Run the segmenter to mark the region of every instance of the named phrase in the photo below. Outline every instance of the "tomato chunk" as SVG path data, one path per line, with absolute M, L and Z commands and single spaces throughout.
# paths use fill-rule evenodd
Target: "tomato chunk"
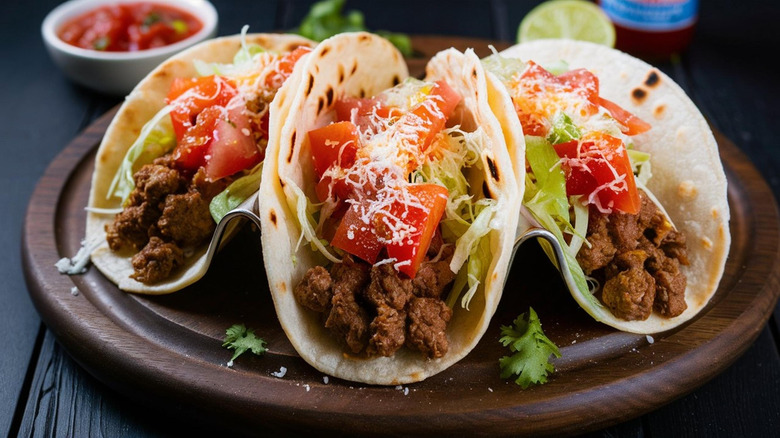
M 565 159 L 562 164 L 566 177 L 566 189 L 569 196 L 584 195 L 588 201 L 597 205 L 601 211 L 617 210 L 625 213 L 634 214 L 638 213 L 640 208 L 640 200 L 631 166 L 625 146 L 620 139 L 601 133 L 590 133 L 581 139 L 559 144 L 554 146 L 558 156 Z
M 359 141 L 359 137 L 357 128 L 353 123 L 346 121 L 344 122 L 336 122 L 308 132 L 308 134 L 314 167 L 318 180 L 322 178 L 322 176 L 330 167 L 335 165 L 344 168 L 349 168 L 354 164 Z
M 448 190 L 444 187 L 433 184 L 421 184 L 417 185 L 411 185 L 404 188 L 412 198 L 416 198 L 422 207 L 394 203 L 390 208 L 391 216 L 402 218 L 404 223 L 414 228 L 416 231 L 404 236 L 399 239 L 395 239 L 386 246 L 388 257 L 396 260 L 397 269 L 411 278 L 414 278 L 425 256 L 445 210 L 448 194 Z
M 205 108 L 216 105 L 225 106 L 238 92 L 234 85 L 228 79 L 213 75 L 196 78 L 175 78 L 172 84 L 167 97 L 167 102 L 175 107 L 171 112 L 171 119 L 177 139 L 181 139 L 187 130 L 195 124 L 197 115 L 201 113 Z
M 414 107 L 407 113 L 402 116 L 395 126 L 402 130 L 404 125 L 419 126 L 426 126 L 428 129 L 419 132 L 417 142 L 421 151 L 426 151 L 436 136 L 445 126 L 447 120 L 452 114 L 455 108 L 462 98 L 457 92 L 448 85 L 446 81 L 440 80 L 435 83 L 433 88 L 425 100 Z
M 276 69 L 266 77 L 266 85 L 275 88 L 280 88 L 286 79 L 291 75 L 295 65 L 299 59 L 313 50 L 309 47 L 305 46 L 299 46 L 279 59 Z
M 618 105 L 604 98 L 599 98 L 599 104 L 607 110 L 613 118 L 614 118 L 622 125 L 626 127 L 625 134 L 630 136 L 642 133 L 648 131 L 652 126 L 633 114 L 625 110 Z
M 264 158 L 264 152 L 259 149 L 252 134 L 248 117 L 244 112 L 245 105 L 239 105 L 227 110 L 226 117 L 217 119 L 212 135 L 212 140 L 208 152 L 209 158 L 205 164 L 205 171 L 207 178 L 213 181 L 233 174 L 242 170 L 252 168 Z
M 349 253 L 371 264 L 375 263 L 380 252 L 384 246 L 377 236 L 376 231 L 374 227 L 373 218 L 369 218 L 364 222 L 362 211 L 366 211 L 366 204 L 356 203 L 350 205 L 335 232 L 331 245 Z

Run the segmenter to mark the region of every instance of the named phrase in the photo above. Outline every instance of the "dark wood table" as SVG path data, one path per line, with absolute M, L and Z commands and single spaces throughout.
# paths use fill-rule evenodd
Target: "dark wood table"
M 112 107 L 121 102 L 121 98 L 100 95 L 70 83 L 59 72 L 45 53 L 39 29 L 44 16 L 58 1 L 25 2 L 14 0 L 5 2 L 0 22 L 3 45 L 0 66 L 0 122 L 2 143 L 0 207 L 2 263 L 0 267 L 0 330 L 2 334 L 0 365 L 0 431 L 8 436 L 172 436 L 213 432 L 185 414 L 152 409 L 108 388 L 81 368 L 58 343 L 42 321 L 30 299 L 19 255 L 24 214 L 34 187 L 46 168 L 67 143 Z M 738 4 L 725 0 L 702 1 L 700 18 L 692 46 L 679 62 L 656 64 L 687 90 L 712 125 L 746 154 L 767 181 L 777 199 L 780 188 L 780 147 L 776 139 L 780 94 L 774 62 L 780 42 L 776 27 L 780 19 L 780 3 L 764 0 L 746 0 Z M 586 435 L 615 437 L 672 436 L 774 436 L 780 426 L 780 335 L 778 307 L 751 347 L 721 374 L 690 393 L 643 416 Z M 368 27 L 416 34 L 465 36 L 512 41 L 519 20 L 539 1 L 399 1 L 382 4 L 367 0 L 349 2 L 348 7 L 363 10 Z M 311 1 L 257 1 L 249 2 L 213 1 L 220 14 L 220 35 L 236 33 L 243 24 L 249 24 L 253 32 L 289 29 L 301 20 Z

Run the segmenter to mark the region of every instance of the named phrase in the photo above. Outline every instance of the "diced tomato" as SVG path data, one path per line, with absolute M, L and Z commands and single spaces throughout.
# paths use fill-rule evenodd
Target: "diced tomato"
M 390 124 L 385 121 L 396 119 L 402 115 L 402 111 L 398 108 L 385 105 L 381 100 L 374 98 L 355 98 L 348 97 L 337 100 L 334 104 L 334 109 L 336 113 L 336 117 L 338 121 L 352 121 L 362 132 L 371 127 L 373 132 L 377 133 L 384 129 Z
M 167 102 L 175 107 L 171 112 L 171 119 L 177 140 L 182 138 L 186 130 L 195 124 L 197 115 L 209 106 L 224 106 L 237 94 L 237 90 L 228 79 L 213 75 L 196 78 L 175 78 L 168 93 Z
M 299 46 L 279 59 L 276 70 L 266 77 L 266 85 L 275 88 L 280 88 L 283 83 L 291 74 L 297 61 L 306 54 L 310 53 L 313 50 L 309 47 L 303 46 Z
M 331 245 L 349 253 L 371 264 L 375 263 L 378 256 L 384 245 L 377 237 L 373 222 L 373 218 L 370 218 L 366 224 L 361 218 L 361 212 L 366 209 L 358 203 L 350 205 L 335 232 Z
M 594 201 L 605 210 L 617 210 L 625 213 L 634 214 L 638 213 L 640 208 L 640 200 L 631 166 L 625 146 L 620 139 L 601 133 L 590 133 L 581 139 L 559 144 L 554 146 L 559 157 L 568 159 L 561 164 L 566 176 L 566 187 L 568 196 L 583 195 L 588 199 L 595 191 L 598 199 Z M 621 178 L 625 183 L 617 183 L 613 186 L 606 185 Z
M 391 215 L 395 217 L 402 218 L 404 223 L 412 226 L 419 231 L 409 236 L 404 236 L 400 242 L 392 242 L 386 246 L 388 257 L 396 259 L 398 270 L 411 278 L 415 277 L 420 265 L 424 259 L 444 212 L 447 203 L 448 191 L 445 187 L 433 184 L 420 184 L 418 185 L 411 185 L 404 188 L 411 196 L 415 197 L 424 208 L 396 203 L 390 207 Z
M 418 104 L 400 118 L 396 125 L 401 129 L 405 125 L 420 125 L 429 127 L 429 129 L 419 135 L 422 135 L 417 142 L 421 151 L 426 151 L 436 136 L 445 126 L 447 120 L 452 114 L 455 108 L 462 98 L 456 91 L 449 86 L 446 81 L 441 80 L 436 82 L 430 93 L 423 102 Z
M 215 125 L 208 153 L 209 158 L 205 164 L 205 171 L 207 178 L 213 181 L 233 174 L 242 170 L 251 168 L 263 160 L 264 154 L 257 146 L 251 131 L 248 117 L 244 112 L 245 105 L 232 106 L 227 113 L 227 118 L 219 118 Z
M 345 168 L 351 167 L 354 163 L 359 141 L 359 135 L 356 126 L 350 122 L 346 121 L 344 122 L 336 122 L 308 132 L 309 140 L 314 167 L 318 180 L 322 178 L 322 176 L 331 166 L 335 165 Z
M 213 137 L 213 133 L 218 119 L 224 116 L 224 112 L 222 108 L 217 106 L 211 106 L 200 112 L 196 117 L 196 123 L 186 129 L 177 142 L 177 146 L 174 152 L 174 160 L 178 167 L 185 170 L 194 171 L 205 164 L 210 143 Z
M 599 98 L 599 104 L 607 110 L 613 118 L 614 118 L 622 125 L 626 127 L 625 134 L 630 136 L 642 133 L 648 131 L 651 127 L 651 125 L 624 109 L 615 103 L 603 98 Z
M 572 70 L 563 73 L 557 76 L 558 81 L 566 85 L 567 89 L 575 90 L 579 93 L 584 96 L 594 105 L 596 110 L 599 103 L 599 85 L 598 78 L 591 72 L 583 68 Z

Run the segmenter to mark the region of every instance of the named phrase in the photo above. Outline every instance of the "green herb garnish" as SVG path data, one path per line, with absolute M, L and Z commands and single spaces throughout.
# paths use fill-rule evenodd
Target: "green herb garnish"
M 533 309 L 529 308 L 528 317 L 525 312 L 516 318 L 513 326 L 501 326 L 502 336 L 499 341 L 505 346 L 509 346 L 512 355 L 503 357 L 499 361 L 501 372 L 501 378 L 507 378 L 514 375 L 518 376 L 514 381 L 524 389 L 533 384 L 542 384 L 547 382 L 548 373 L 554 372 L 554 366 L 549 362 L 550 356 L 561 357 L 559 349 L 550 339 L 546 337 L 541 327 L 541 322 Z
M 321 41 L 339 33 L 347 32 L 368 31 L 365 25 L 362 12 L 354 10 L 347 11 L 346 15 L 341 14 L 346 0 L 325 0 L 313 4 L 308 13 L 301 22 L 298 28 L 291 31 L 312 40 Z M 404 56 L 412 56 L 411 40 L 407 35 L 382 31 L 376 31 L 377 34 L 387 39 L 401 51 Z
M 257 355 L 263 355 L 267 350 L 265 341 L 255 335 L 253 330 L 249 329 L 243 324 L 235 324 L 226 330 L 226 337 L 222 346 L 236 351 L 230 361 L 231 362 L 248 350 Z

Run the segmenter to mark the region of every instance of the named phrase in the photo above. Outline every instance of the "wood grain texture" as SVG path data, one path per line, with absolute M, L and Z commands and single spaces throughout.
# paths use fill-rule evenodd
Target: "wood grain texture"
M 377 422 L 385 433 L 416 435 L 472 432 L 479 435 L 572 434 L 602 428 L 639 416 L 684 395 L 718 375 L 751 345 L 762 329 L 777 299 L 780 270 L 778 214 L 768 186 L 744 155 L 722 135 L 717 135 L 730 182 L 733 246 L 720 291 L 700 317 L 679 330 L 657 337 L 652 345 L 645 337 L 617 332 L 595 323 L 572 302 L 559 279 L 536 247 L 522 247 L 507 283 L 506 293 L 487 335 L 468 357 L 440 375 L 403 389 L 361 386 L 331 379 L 327 382 L 296 355 L 277 323 L 264 281 L 259 247 L 230 245 L 202 281 L 184 291 L 164 297 L 145 297 L 123 294 L 94 269 L 82 276 L 64 277 L 52 267 L 59 257 L 76 253 L 80 245 L 94 149 L 111 117 L 110 112 L 74 140 L 52 163 L 36 189 L 26 215 L 23 247 L 26 277 L 37 308 L 49 328 L 78 363 L 111 388 L 148 405 L 177 409 L 247 432 L 260 424 L 298 432 L 313 428 L 352 433 L 377 433 Z M 550 337 L 561 347 L 564 356 L 557 364 L 558 370 L 549 384 L 524 391 L 498 377 L 497 359 L 506 353 L 498 342 L 500 324 L 507 324 L 531 304 L 537 310 Z M 242 321 L 264 336 L 272 349 L 264 357 L 241 357 L 232 370 L 224 366 L 231 353 L 219 347 L 225 328 Z M 284 380 L 270 376 L 284 365 L 288 370 Z M 252 242 L 250 233 L 241 243 Z

